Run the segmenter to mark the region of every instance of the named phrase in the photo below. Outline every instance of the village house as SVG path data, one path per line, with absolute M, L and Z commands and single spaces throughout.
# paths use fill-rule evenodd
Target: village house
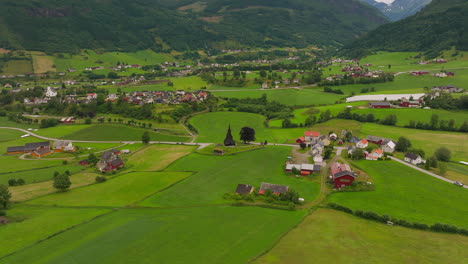
M 368 142 L 369 142 L 379 145 L 383 145 L 387 142 L 392 140 L 391 139 L 375 136 L 368 135 L 366 138 Z
M 114 149 L 109 151 L 105 152 L 101 155 L 101 160 L 98 162 L 97 167 L 102 173 L 108 172 L 109 171 L 113 171 L 118 169 L 124 165 L 123 161 L 117 156 L 120 155 L 120 151 Z
M 356 176 L 354 172 L 353 172 L 348 164 L 338 163 L 340 162 L 336 162 L 331 164 L 331 174 L 330 178 L 333 180 L 335 188 L 343 188 L 343 187 L 351 185 L 354 180 L 355 180 Z
M 314 144 L 312 144 L 311 149 L 311 153 L 312 155 L 319 154 L 323 154 L 324 147 L 324 143 L 320 141 Z
M 330 145 L 331 142 L 326 135 L 323 135 L 319 137 L 318 140 L 318 141 L 322 142 L 324 146 L 326 146 Z M 314 142 L 314 141 L 311 142 L 316 143 L 317 141 Z
M 329 136 L 329 139 L 332 140 L 336 140 L 338 138 L 337 134 L 333 133 L 332 132 Z
M 402 98 L 400 104 L 401 107 L 420 107 L 421 105 L 421 101 L 413 100 L 407 100 L 406 98 Z
M 369 102 L 369 107 L 372 108 L 390 108 L 393 106 L 388 102 L 371 102 L 370 104 Z
M 320 134 L 319 132 L 311 131 L 305 131 L 304 134 L 305 140 L 309 142 L 315 139 L 319 139 L 317 138 L 321 135 Z
M 376 149 L 370 152 L 370 153 L 366 151 L 365 154 L 366 160 L 378 160 L 378 159 L 383 157 L 383 153 L 382 149 Z
M 71 141 L 61 140 L 55 141 L 53 151 L 56 152 L 73 152 L 75 151 L 75 147 L 73 145 Z
M 62 118 L 58 121 L 63 124 L 67 124 L 74 123 L 76 121 L 74 117 L 65 117 L 67 118 Z
M 425 162 L 420 155 L 415 154 L 413 153 L 409 153 L 409 152 L 405 154 L 404 161 L 405 161 L 412 164 L 417 165 Z
M 352 136 L 349 140 L 348 142 L 352 143 L 356 143 L 360 141 L 360 139 L 358 137 L 354 136 Z
M 356 146 L 351 146 L 353 145 L 349 146 L 348 145 L 347 151 L 348 149 L 348 154 L 352 154 L 351 155 L 355 153 L 357 149 Z
M 42 157 L 51 154 L 50 146 L 50 142 L 38 142 L 34 143 L 27 143 L 23 146 L 8 147 L 6 152 L 10 155 L 21 154 L 29 154 L 34 157 Z
M 301 137 L 297 138 L 295 142 L 299 144 L 302 144 L 306 142 L 305 139 L 305 137 Z
M 95 93 L 90 93 L 88 94 L 87 95 L 87 100 L 92 100 L 97 98 L 97 94 Z
M 309 174 L 320 172 L 321 167 L 320 165 L 312 164 L 307 164 L 303 163 L 305 164 L 286 164 L 285 172 L 291 172 L 293 169 L 294 168 L 298 171 L 300 171 L 301 175 L 311 175 Z
M 49 86 L 49 88 L 48 86 L 46 92 L 45 96 L 49 98 L 56 97 L 58 93 L 54 90 L 56 89 L 54 89 Z
M 361 140 L 356 143 L 356 147 L 359 148 L 364 149 L 368 147 L 368 141 L 365 139 L 363 139 Z
M 323 160 L 323 156 L 320 154 L 316 154 L 313 156 L 313 160 L 315 164 L 322 164 Z
M 387 142 L 385 142 L 385 143 L 381 145 L 381 147 L 383 151 L 383 152 L 388 153 L 393 153 L 395 151 L 396 143 L 391 140 Z
M 261 186 L 259 191 L 258 194 L 262 195 L 268 190 L 270 190 L 273 194 L 278 195 L 285 193 L 289 191 L 289 186 L 280 185 L 268 183 L 261 183 Z
M 253 193 L 254 189 L 255 189 L 252 185 L 242 184 L 238 184 L 238 185 L 235 192 L 241 195 L 248 195 L 252 193 Z

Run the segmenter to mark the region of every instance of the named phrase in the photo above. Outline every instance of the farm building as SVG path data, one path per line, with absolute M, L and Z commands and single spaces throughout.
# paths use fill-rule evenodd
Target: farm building
M 33 156 L 36 157 L 42 157 L 51 154 L 50 147 L 50 142 L 38 142 L 34 143 L 28 143 L 23 146 L 8 147 L 6 152 L 10 155 L 29 153 Z
M 355 147 L 357 146 L 348 146 L 347 151 L 348 149 L 348 154 L 354 154 L 357 148 Z
M 301 175 L 309 175 L 313 173 L 320 172 L 321 166 L 319 165 L 309 164 L 303 163 L 305 164 L 286 164 L 285 172 L 291 172 L 293 169 L 294 168 L 298 171 L 300 171 Z
M 105 152 L 101 155 L 101 160 L 98 162 L 97 167 L 100 171 L 104 173 L 109 171 L 113 171 L 118 169 L 124 165 L 124 162 L 117 156 L 121 153 L 120 152 L 119 150 L 113 149 L 113 150 Z
M 318 139 L 320 136 L 320 132 L 310 131 L 306 131 L 305 130 L 304 135 L 306 141 L 311 141 L 315 139 Z
M 384 143 L 381 147 L 384 152 L 389 153 L 393 153 L 395 151 L 396 143 L 392 140 L 389 141 Z
M 376 149 L 369 153 L 367 152 L 365 152 L 366 160 L 378 160 L 378 159 L 383 157 L 383 153 L 382 149 Z
M 254 191 L 254 187 L 250 185 L 244 184 L 238 184 L 238 185 L 235 192 L 242 195 L 246 195 L 250 194 Z
M 424 161 L 421 156 L 413 153 L 406 153 L 404 159 L 406 162 L 411 163 L 415 165 L 417 165 L 423 163 Z
M 73 145 L 71 141 L 59 140 L 54 143 L 54 152 L 64 152 L 62 151 L 69 152 L 73 152 L 75 151 L 75 147 Z
M 315 154 L 313 157 L 314 163 L 317 164 L 321 164 L 323 161 L 323 156 L 320 154 Z
M 353 172 L 348 164 L 338 163 L 340 162 L 336 162 L 331 164 L 331 179 L 333 180 L 335 188 L 343 188 L 343 187 L 351 185 L 354 180 L 355 180 L 356 176 L 354 172 Z
M 300 137 L 296 139 L 296 143 L 301 144 L 306 142 L 305 137 Z
M 363 139 L 361 140 L 356 143 L 356 147 L 359 148 L 364 149 L 365 147 L 366 149 L 368 145 L 368 141 L 365 139 Z
M 333 133 L 332 132 L 329 136 L 329 139 L 332 140 L 336 140 L 338 138 L 337 134 Z
M 379 145 L 383 145 L 387 142 L 392 141 L 391 139 L 375 136 L 372 136 L 370 135 L 366 137 L 366 140 L 369 142 Z
M 225 153 L 223 149 L 219 148 L 214 148 L 216 149 L 213 149 L 214 154 L 219 155 L 224 155 L 224 153 Z
M 352 136 L 349 140 L 350 143 L 356 143 L 360 141 L 360 139 L 358 137 L 354 136 Z
M 400 104 L 401 107 L 419 107 L 421 106 L 421 102 L 420 101 L 410 100 L 405 99 L 407 98 L 402 98 Z
M 61 123 L 66 124 L 74 123 L 76 121 L 74 117 L 68 117 L 64 118 L 62 118 L 58 121 Z
M 289 191 L 289 186 L 280 185 L 268 183 L 262 183 L 260 189 L 258 193 L 262 195 L 268 190 L 271 190 L 275 195 L 279 195 L 283 193 L 285 193 Z
M 371 102 L 370 104 L 369 102 L 369 107 L 372 108 L 390 108 L 393 106 L 388 102 Z

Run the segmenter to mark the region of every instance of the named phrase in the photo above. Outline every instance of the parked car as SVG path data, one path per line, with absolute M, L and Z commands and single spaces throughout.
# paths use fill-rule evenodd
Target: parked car
M 455 181 L 452 183 L 458 186 L 463 187 L 464 185 L 464 184 L 458 181 Z

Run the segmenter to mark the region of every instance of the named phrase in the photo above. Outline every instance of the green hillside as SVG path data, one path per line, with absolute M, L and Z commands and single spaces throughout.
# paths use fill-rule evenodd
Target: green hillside
M 449 49 L 454 46 L 459 50 L 468 50 L 468 16 L 465 15 L 468 11 L 468 2 L 461 0 L 434 0 L 418 14 L 398 22 L 382 25 L 346 47 L 341 53 L 353 56 L 362 56 L 371 51 L 383 50 L 386 51 L 423 51 L 430 57 L 439 56 L 440 51 Z
M 150 48 L 157 51 L 172 50 L 185 50 L 219 48 L 290 46 L 304 47 L 310 45 L 340 45 L 387 21 L 378 11 L 355 0 L 337 0 L 333 1 L 319 0 L 279 0 L 269 1 L 263 0 L 243 1 L 211 0 L 206 2 L 154 0 L 110 0 L 106 1 L 92 0 L 49 0 L 45 1 L 33 0 L 5 0 L 0 3 L 2 14 L 0 21 L 0 48 L 35 50 L 50 52 L 75 52 L 82 48 L 129 51 L 134 51 Z

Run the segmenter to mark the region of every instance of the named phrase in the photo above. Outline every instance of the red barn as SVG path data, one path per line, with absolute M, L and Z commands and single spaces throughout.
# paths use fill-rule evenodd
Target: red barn
M 351 185 L 354 180 L 355 180 L 356 176 L 354 172 L 353 172 L 348 164 L 338 163 L 340 162 L 336 162 L 332 164 L 331 165 L 331 177 L 334 183 L 335 188 L 343 188 L 343 187 Z
M 304 137 L 300 137 L 296 139 L 296 143 L 300 144 L 305 143 L 305 138 Z

